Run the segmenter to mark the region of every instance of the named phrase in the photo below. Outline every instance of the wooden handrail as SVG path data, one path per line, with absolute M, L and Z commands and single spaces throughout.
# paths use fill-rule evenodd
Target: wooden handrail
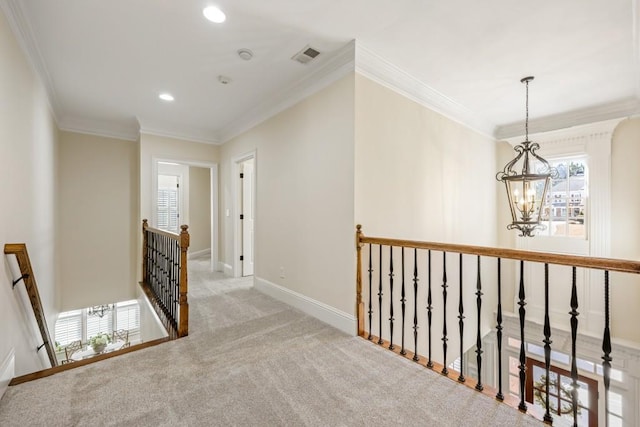
M 468 245 L 439 243 L 376 237 L 365 237 L 359 224 L 356 238 L 359 244 L 376 244 L 390 246 L 433 250 L 454 253 L 459 253 L 493 257 L 507 259 L 513 259 L 534 262 L 571 266 L 636 274 L 640 274 L 640 262 L 629 260 L 569 255 L 544 252 L 529 251 Z
M 24 282 L 26 289 L 43 342 L 47 352 L 48 358 L 52 368 L 58 365 L 54 347 L 49 332 L 36 281 L 26 246 L 24 243 L 9 243 L 4 245 L 4 254 L 15 254 L 21 273 L 21 278 Z
M 190 239 L 187 225 L 181 225 L 181 233 L 177 234 L 149 227 L 147 219 L 143 219 L 142 229 L 143 233 L 142 260 L 142 286 L 148 294 L 152 295 L 155 302 L 154 306 L 159 315 L 165 316 L 169 323 L 173 322 L 170 328 L 175 328 L 178 337 L 188 336 L 189 307 L 188 302 L 188 277 L 187 258 Z M 164 261 L 165 265 L 159 267 L 163 279 L 172 280 L 172 284 L 178 282 L 177 308 L 173 305 L 173 301 L 168 300 L 169 292 L 163 283 L 158 283 L 158 277 L 150 273 L 148 262 L 154 263 L 153 257 L 149 252 L 149 236 L 153 236 L 153 242 L 159 237 L 165 239 L 164 250 L 169 246 L 168 241 L 175 241 L 170 244 L 179 246 L 179 255 L 175 252 L 161 254 L 165 261 L 159 260 L 161 265 Z M 179 265 L 179 276 L 172 276 L 168 278 L 168 271 L 170 265 L 175 265 Z M 159 294 L 158 285 L 162 289 Z

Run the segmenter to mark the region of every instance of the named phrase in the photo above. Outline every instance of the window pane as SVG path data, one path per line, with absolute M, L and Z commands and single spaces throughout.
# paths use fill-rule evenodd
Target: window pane
M 87 340 L 99 333 L 106 333 L 110 335 L 112 332 L 112 315 L 112 311 L 105 312 L 103 317 L 96 316 L 98 315 L 87 316 Z
M 54 341 L 58 342 L 62 346 L 69 344 L 70 342 L 82 339 L 82 314 L 80 310 L 75 310 L 75 311 L 63 313 L 59 316 L 55 326 L 54 337 Z

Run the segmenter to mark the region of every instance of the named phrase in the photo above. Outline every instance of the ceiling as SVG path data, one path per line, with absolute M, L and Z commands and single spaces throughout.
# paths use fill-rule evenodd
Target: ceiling
M 201 10 L 212 2 L 205 0 L 0 0 L 0 5 L 46 86 L 60 128 L 135 139 L 139 131 L 214 143 L 223 142 L 353 68 L 360 71 L 481 132 L 499 137 L 521 134 L 524 115 L 524 88 L 518 80 L 530 74 L 536 77 L 530 88 L 531 124 L 541 130 L 640 113 L 640 0 L 542 0 L 525 2 L 518 0 L 394 0 L 213 0 L 228 17 L 221 25 L 205 20 Z M 322 52 L 314 61 L 303 66 L 290 58 L 308 44 Z M 253 51 L 253 60 L 245 61 L 236 54 L 241 47 Z M 170 92 L 176 99 L 170 103 L 157 99 L 161 92 Z M 217 76 L 228 76 L 232 82 L 223 86 Z

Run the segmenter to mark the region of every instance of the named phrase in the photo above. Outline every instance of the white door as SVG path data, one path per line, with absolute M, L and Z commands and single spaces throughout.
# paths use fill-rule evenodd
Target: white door
M 254 251 L 253 247 L 254 237 L 254 194 L 253 190 L 254 174 L 254 159 L 249 159 L 241 164 L 242 200 L 241 223 L 242 221 L 242 276 L 246 276 L 253 275 L 254 271 Z

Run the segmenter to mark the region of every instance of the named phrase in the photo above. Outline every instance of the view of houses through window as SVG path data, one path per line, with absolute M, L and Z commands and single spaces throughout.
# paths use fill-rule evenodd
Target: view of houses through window
M 587 203 L 588 193 L 588 182 L 586 157 L 571 158 L 557 159 L 549 162 L 552 167 L 556 168 L 559 176 L 551 181 L 546 197 L 545 206 L 542 213 L 541 219 L 546 229 L 535 233 L 542 236 L 560 236 L 586 238 Z M 542 167 L 538 164 L 538 168 Z

